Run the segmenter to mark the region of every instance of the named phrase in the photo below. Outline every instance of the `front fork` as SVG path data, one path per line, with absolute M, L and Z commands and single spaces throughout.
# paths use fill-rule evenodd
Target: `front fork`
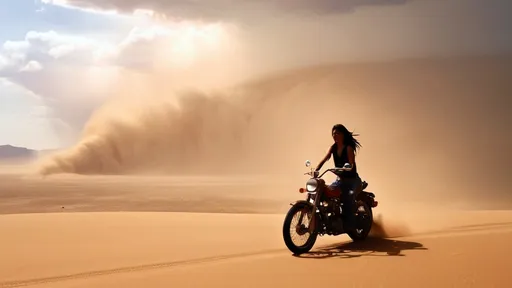
M 321 190 L 320 188 L 317 192 L 314 203 L 313 202 L 312 213 L 311 218 L 308 224 L 308 231 L 309 233 L 313 233 L 315 231 L 316 225 L 315 226 L 316 220 L 316 211 L 320 201 L 321 197 Z M 302 223 L 302 220 L 304 216 L 304 212 L 302 209 L 299 219 L 299 223 Z M 309 194 L 307 200 L 309 202 L 311 196 Z

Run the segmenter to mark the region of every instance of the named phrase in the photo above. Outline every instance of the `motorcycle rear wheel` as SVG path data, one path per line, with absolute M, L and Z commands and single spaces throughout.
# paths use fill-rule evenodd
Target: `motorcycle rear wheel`
M 314 212 L 312 209 L 312 206 L 304 202 L 298 202 L 292 206 L 286 215 L 283 225 L 283 235 L 284 241 L 289 250 L 296 255 L 297 255 L 309 252 L 311 250 L 315 243 L 318 235 L 316 227 L 312 233 L 306 230 L 310 227 L 306 227 Z M 295 244 L 292 238 L 292 233 L 300 234 L 301 233 L 305 233 L 302 235 L 308 235 L 308 237 L 304 244 L 300 245 Z M 298 221 L 301 211 L 305 212 L 301 223 L 297 223 L 292 226 L 292 222 L 296 216 Z M 317 216 L 315 214 L 315 219 Z
M 364 202 L 358 203 L 357 207 L 358 211 L 360 207 L 364 207 L 365 212 L 358 212 L 357 219 L 359 226 L 356 228 L 361 231 L 347 231 L 348 236 L 355 242 L 365 240 L 371 230 L 373 222 L 373 212 L 371 208 L 368 204 Z

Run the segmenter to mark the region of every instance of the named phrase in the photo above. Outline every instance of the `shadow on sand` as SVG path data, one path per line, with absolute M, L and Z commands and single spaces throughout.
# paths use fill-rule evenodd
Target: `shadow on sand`
M 314 259 L 321 259 L 338 257 L 341 258 L 354 258 L 364 256 L 405 256 L 401 251 L 408 250 L 429 250 L 420 243 L 382 238 L 368 238 L 364 241 L 360 242 L 351 242 L 340 244 L 325 246 L 313 251 L 299 255 L 293 255 L 296 257 Z

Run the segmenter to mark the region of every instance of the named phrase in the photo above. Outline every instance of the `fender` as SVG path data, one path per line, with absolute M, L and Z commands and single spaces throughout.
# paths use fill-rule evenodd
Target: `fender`
M 374 193 L 365 191 L 361 191 L 356 197 L 356 200 L 365 202 L 366 203 L 371 207 L 377 207 L 378 203 L 378 201 L 375 201 L 375 195 Z
M 305 200 L 300 200 L 290 203 L 291 206 L 297 205 L 306 206 L 311 206 L 309 207 L 313 208 L 313 204 L 312 203 Z
M 375 194 L 371 192 L 366 191 L 362 191 L 356 196 L 359 198 L 366 198 L 370 197 L 371 198 L 375 198 Z

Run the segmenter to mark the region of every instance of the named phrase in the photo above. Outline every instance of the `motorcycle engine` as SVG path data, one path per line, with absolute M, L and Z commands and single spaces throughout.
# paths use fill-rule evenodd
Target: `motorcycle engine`
M 330 214 L 329 220 L 333 231 L 332 232 L 334 235 L 343 233 L 343 222 L 341 214 L 341 208 L 339 202 L 339 201 L 334 200 L 330 200 L 328 206 Z
M 334 235 L 343 233 L 343 221 L 340 215 L 337 215 L 333 214 L 328 218 L 330 218 L 331 226 L 333 231 L 332 231 Z

